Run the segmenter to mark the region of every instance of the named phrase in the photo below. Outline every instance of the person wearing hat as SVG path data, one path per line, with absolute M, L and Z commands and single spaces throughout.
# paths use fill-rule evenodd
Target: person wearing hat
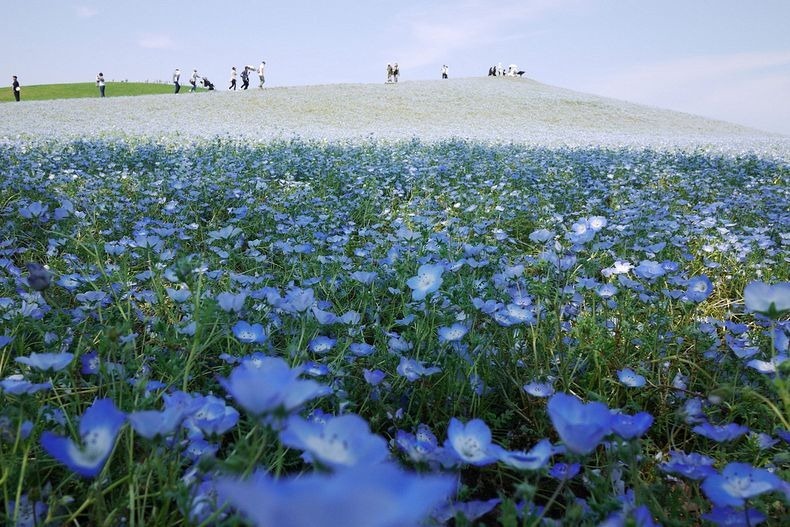
M 259 89 L 263 89 L 265 81 L 264 73 L 265 67 L 265 61 L 261 61 L 261 62 L 257 70 L 258 75 L 259 79 Z
M 16 75 L 12 76 L 12 91 L 14 95 L 16 102 L 20 102 L 20 86 Z

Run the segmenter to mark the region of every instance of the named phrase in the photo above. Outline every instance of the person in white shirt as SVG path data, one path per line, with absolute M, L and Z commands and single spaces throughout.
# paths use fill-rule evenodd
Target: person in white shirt
M 265 61 L 261 61 L 261 62 L 257 70 L 257 72 L 259 79 L 259 89 L 263 89 L 265 81 L 264 73 L 265 67 Z
M 442 79 L 448 79 L 449 69 L 450 68 L 446 65 L 443 65 L 441 71 Z
M 197 71 L 197 69 L 193 69 L 193 71 L 191 75 L 189 80 L 191 87 L 189 91 L 191 92 L 195 92 L 197 87 L 197 82 L 199 77 Z
M 173 74 L 173 81 L 175 89 L 174 93 L 178 94 L 180 90 L 180 82 L 179 84 L 181 72 L 179 68 L 176 68 L 176 69 Z
M 229 90 L 236 90 L 237 80 L 237 72 L 235 66 L 233 66 L 231 72 L 230 83 Z
M 100 95 L 100 97 L 105 97 L 105 85 L 106 85 L 104 77 L 102 72 L 99 72 L 96 78 L 96 84 L 99 89 Z

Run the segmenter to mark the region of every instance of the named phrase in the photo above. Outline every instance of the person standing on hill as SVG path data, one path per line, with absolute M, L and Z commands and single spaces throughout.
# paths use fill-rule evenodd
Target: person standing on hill
M 450 68 L 446 65 L 443 65 L 441 71 L 442 79 L 448 79 L 449 69 Z
M 261 62 L 257 70 L 257 72 L 259 79 L 259 89 L 263 89 L 265 81 L 264 72 L 266 63 L 264 62 L 266 61 L 261 61 Z
M 180 82 L 179 84 L 181 72 L 179 68 L 176 68 L 176 69 L 173 74 L 173 81 L 175 89 L 174 94 L 178 94 L 180 90 Z
M 237 72 L 235 66 L 231 69 L 230 85 L 228 89 L 231 90 L 231 89 L 235 91 L 236 90 L 237 82 Z
M 189 91 L 191 92 L 195 92 L 197 87 L 198 74 L 197 69 L 193 69 L 193 71 L 191 75 L 189 80 L 191 87 Z
M 105 97 L 105 85 L 106 85 L 104 77 L 102 72 L 99 72 L 96 78 L 96 85 L 99 89 L 100 97 Z
M 16 75 L 15 75 L 13 76 L 12 77 L 12 91 L 15 98 L 16 102 L 20 102 L 20 85 L 19 83 Z
M 388 63 L 386 68 L 387 76 L 387 83 L 392 83 L 393 69 L 392 64 Z
M 393 68 L 393 77 L 394 83 L 398 83 L 399 73 L 399 68 L 398 63 L 394 63 Z

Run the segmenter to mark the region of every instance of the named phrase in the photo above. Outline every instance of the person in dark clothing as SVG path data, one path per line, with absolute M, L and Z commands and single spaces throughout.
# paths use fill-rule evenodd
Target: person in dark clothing
M 17 76 L 14 75 L 12 78 L 12 91 L 14 95 L 16 101 L 19 102 L 20 100 L 20 86 L 18 81 Z
M 236 90 L 237 82 L 237 71 L 234 65 L 231 70 L 231 74 L 229 90 Z
M 243 90 L 247 90 L 249 86 L 249 70 L 247 66 L 245 66 L 242 71 L 241 74 L 242 83 L 241 88 Z

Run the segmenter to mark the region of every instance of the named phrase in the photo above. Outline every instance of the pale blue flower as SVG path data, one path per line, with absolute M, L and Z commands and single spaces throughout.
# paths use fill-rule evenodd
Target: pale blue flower
M 438 290 L 443 281 L 442 276 L 444 269 L 443 265 L 424 264 L 417 270 L 417 275 L 407 280 L 407 284 L 412 290 L 412 299 L 416 301 L 423 301 L 427 295 Z

